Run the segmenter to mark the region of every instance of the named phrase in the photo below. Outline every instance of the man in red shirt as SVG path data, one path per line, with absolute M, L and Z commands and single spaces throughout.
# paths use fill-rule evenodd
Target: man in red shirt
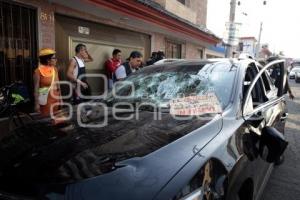
M 108 81 L 108 87 L 109 89 L 112 88 L 114 80 L 114 74 L 116 70 L 121 64 L 121 50 L 117 49 L 114 49 L 112 53 L 112 58 L 108 59 L 105 63 L 105 70 L 107 75 Z

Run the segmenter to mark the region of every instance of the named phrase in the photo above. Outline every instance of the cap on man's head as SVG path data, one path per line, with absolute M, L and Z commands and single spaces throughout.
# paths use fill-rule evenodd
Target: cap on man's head
M 57 53 L 55 52 L 56 51 L 50 48 L 43 48 L 45 49 L 41 49 L 39 52 L 39 57 L 50 55 Z
M 132 51 L 129 57 L 130 58 L 140 58 L 144 56 L 138 51 Z

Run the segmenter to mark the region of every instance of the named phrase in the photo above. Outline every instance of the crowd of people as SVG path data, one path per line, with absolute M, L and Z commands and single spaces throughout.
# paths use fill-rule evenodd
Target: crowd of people
M 34 110 L 44 116 L 48 116 L 52 112 L 56 112 L 62 102 L 60 86 L 58 82 L 59 80 L 59 74 L 56 66 L 57 62 L 56 53 L 54 49 L 46 48 L 39 51 L 39 66 L 35 69 L 33 77 L 34 83 Z M 105 61 L 104 67 L 108 82 L 108 89 L 112 88 L 114 83 L 122 80 L 142 67 L 152 65 L 156 62 L 164 58 L 164 53 L 161 51 L 153 52 L 150 58 L 146 61 L 146 65 L 143 64 L 143 55 L 138 51 L 132 51 L 127 59 L 122 63 L 122 52 L 119 48 L 112 51 L 112 57 Z M 70 60 L 66 74 L 67 79 L 71 82 L 72 88 L 72 98 L 71 100 L 74 105 L 89 99 L 88 96 L 91 96 L 91 90 L 89 85 L 85 76 L 86 71 L 85 64 L 87 62 L 92 62 L 93 60 L 92 56 L 88 53 L 86 46 L 83 44 L 78 44 L 75 48 L 75 56 Z M 294 100 L 294 96 L 287 82 L 286 89 L 290 98 Z M 271 72 L 271 77 L 277 80 L 277 73 L 276 68 Z M 273 61 L 271 58 L 266 63 Z M 264 65 L 265 63 L 260 63 Z
M 112 58 L 111 58 L 106 61 L 104 66 L 108 80 L 108 89 L 111 89 L 113 85 L 116 81 L 118 81 L 122 80 L 140 68 L 144 66 L 142 60 L 143 56 L 140 52 L 136 51 L 132 51 L 129 56 L 124 63 L 122 63 L 121 56 L 121 50 L 117 49 L 115 49 L 112 54 Z
M 61 102 L 62 102 L 60 86 L 58 83 L 59 79 L 57 66 L 56 65 L 57 61 L 55 49 L 46 48 L 39 51 L 39 65 L 35 71 L 33 76 L 34 82 L 34 110 L 44 116 L 49 116 L 50 113 L 58 110 Z M 85 76 L 86 70 L 85 63 L 94 61 L 92 57 L 88 52 L 86 46 L 83 44 L 78 44 L 75 48 L 75 56 L 70 60 L 66 74 L 67 79 L 71 82 L 72 88 L 72 98 L 71 100 L 73 104 L 77 104 L 87 100 L 78 94 L 81 94 L 85 97 L 91 95 L 91 90 Z M 114 49 L 112 53 L 112 57 L 105 61 L 104 66 L 108 82 L 108 89 L 112 88 L 115 82 L 122 80 L 142 67 L 144 67 L 143 60 L 142 62 L 143 56 L 139 51 L 132 51 L 126 61 L 122 63 L 122 51 L 118 49 Z M 161 50 L 157 52 L 153 52 L 151 58 L 147 59 L 146 66 L 151 65 L 164 58 L 164 54 Z

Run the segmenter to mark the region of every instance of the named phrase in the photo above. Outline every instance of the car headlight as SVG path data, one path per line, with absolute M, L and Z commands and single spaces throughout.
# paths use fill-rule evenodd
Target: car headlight
M 172 199 L 181 200 L 194 200 L 215 199 L 225 199 L 225 194 L 226 196 L 225 190 L 226 190 L 225 186 L 227 183 L 227 171 L 220 162 L 213 159 L 208 160 L 198 171 L 189 182 L 189 183 L 183 186 Z

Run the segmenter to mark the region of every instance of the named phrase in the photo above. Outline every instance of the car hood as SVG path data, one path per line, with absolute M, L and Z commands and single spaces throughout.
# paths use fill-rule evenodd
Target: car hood
M 163 187 L 172 176 L 208 142 L 221 130 L 221 120 L 216 114 L 206 115 L 200 118 L 194 117 L 188 120 L 176 119 L 168 113 L 163 113 L 160 120 L 155 118 L 153 112 L 143 111 L 136 113 L 121 113 L 118 117 L 124 117 L 130 114 L 134 118 L 130 120 L 118 120 L 112 117 L 112 112 L 108 110 L 107 126 L 98 127 L 104 120 L 103 115 L 99 115 L 86 119 L 80 117 L 81 127 L 75 118 L 55 126 L 51 124 L 49 120 L 41 120 L 19 129 L 0 141 L 0 150 L 1 176 L 0 187 L 9 192 L 23 193 L 18 188 L 25 188 L 29 191 L 38 184 L 48 188 L 43 191 L 65 193 L 67 199 L 93 199 L 93 194 L 101 199 L 110 198 L 114 195 L 133 195 L 132 198 L 141 199 L 139 191 L 149 191 L 149 195 Z M 142 187 L 133 194 L 133 188 Z

